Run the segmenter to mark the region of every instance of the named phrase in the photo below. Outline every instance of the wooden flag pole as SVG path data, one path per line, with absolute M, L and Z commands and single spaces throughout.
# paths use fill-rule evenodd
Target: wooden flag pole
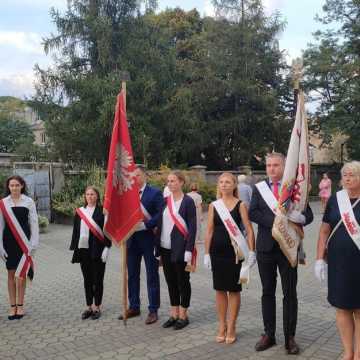
M 123 320 L 125 327 L 127 324 L 127 319 L 128 297 L 128 283 L 127 260 L 127 251 L 126 240 L 122 240 L 120 249 L 121 253 L 121 269 L 122 277 L 121 275 L 122 280 L 123 306 Z M 122 75 L 122 85 L 121 87 L 124 94 L 124 99 L 125 111 L 126 113 L 126 81 L 129 80 L 129 75 L 127 72 L 123 72 Z

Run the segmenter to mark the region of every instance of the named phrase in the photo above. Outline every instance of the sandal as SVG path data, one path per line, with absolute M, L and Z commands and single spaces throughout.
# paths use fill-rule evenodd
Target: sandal
M 215 339 L 217 343 L 221 343 L 225 342 L 226 338 L 226 325 L 223 332 L 224 335 L 220 335 L 216 336 L 216 339 Z
M 18 314 L 17 312 L 16 317 L 16 319 L 20 319 L 24 317 L 25 314 L 24 313 L 22 314 Z M 23 307 L 23 304 L 17 304 L 17 308 L 22 307 Z
M 8 316 L 9 321 L 10 320 L 14 320 L 17 319 L 17 313 L 16 315 L 17 310 L 16 308 L 16 304 L 12 304 L 14 305 L 11 305 L 11 308 L 15 307 L 15 314 L 11 315 Z

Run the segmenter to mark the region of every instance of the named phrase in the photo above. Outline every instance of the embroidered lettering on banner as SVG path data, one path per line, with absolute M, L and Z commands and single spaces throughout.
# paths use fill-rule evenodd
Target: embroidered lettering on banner
M 229 230 L 233 236 L 237 236 L 238 234 L 238 232 L 236 228 L 230 219 L 225 219 L 224 221 L 228 227 Z
M 343 215 L 345 224 L 349 231 L 351 235 L 355 235 L 359 233 L 358 232 L 356 225 L 351 219 L 351 216 L 349 212 L 347 212 L 343 213 Z
M 287 229 L 283 221 L 281 219 L 278 224 L 279 225 L 278 228 L 281 233 L 283 236 L 286 242 L 289 247 L 289 248 L 293 248 L 295 246 L 295 242 L 291 237 L 289 233 L 288 234 Z

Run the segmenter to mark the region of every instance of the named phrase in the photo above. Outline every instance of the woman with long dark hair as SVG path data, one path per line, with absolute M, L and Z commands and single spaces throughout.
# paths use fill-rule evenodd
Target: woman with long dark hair
M 105 219 L 100 202 L 100 196 L 98 190 L 93 186 L 89 186 L 85 189 L 84 198 L 84 207 L 76 209 L 74 220 L 72 239 L 70 249 L 74 251 L 72 261 L 72 263 L 80 263 L 81 270 L 83 275 L 87 308 L 81 315 L 82 319 L 92 318 L 94 320 L 98 319 L 101 315 L 101 308 L 103 293 L 103 283 L 105 271 L 105 265 L 108 257 L 109 249 L 111 246 L 111 241 L 104 236 L 103 230 Z
M 27 276 L 31 281 L 34 275 L 33 256 L 36 249 L 39 243 L 39 235 L 38 218 L 34 201 L 26 195 L 26 183 L 22 177 L 15 175 L 7 179 L 5 187 L 5 196 L 0 202 L 0 257 L 5 261 L 8 274 L 8 289 L 10 308 L 8 320 L 21 319 L 24 315 L 24 300 Z

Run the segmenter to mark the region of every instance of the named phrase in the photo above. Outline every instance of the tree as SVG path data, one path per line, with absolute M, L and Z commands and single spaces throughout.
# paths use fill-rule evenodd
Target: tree
M 206 146 L 204 153 L 208 166 L 226 167 L 233 168 L 242 164 L 249 164 L 255 154 L 262 155 L 274 149 L 284 152 L 289 135 L 291 93 L 285 75 L 288 70 L 277 44 L 277 36 L 284 26 L 278 15 L 265 17 L 260 1 L 247 1 L 223 0 L 214 2 L 217 12 L 223 16 L 215 20 L 208 18 L 206 24 L 207 56 L 203 59 L 208 65 L 208 78 L 198 85 L 202 90 L 198 89 L 204 99 L 208 99 L 202 118 L 203 123 L 210 129 L 207 135 Z M 225 16 L 229 10 L 232 16 Z
M 126 51 L 136 18 L 139 14 L 141 2 L 134 0 L 73 0 L 68 2 L 68 10 L 63 16 L 52 7 L 51 14 L 59 32 L 45 39 L 44 48 L 46 52 L 56 55 L 56 67 L 45 70 L 36 65 L 36 72 L 39 82 L 36 95 L 31 104 L 45 117 L 47 132 L 57 152 L 63 160 L 76 163 L 86 163 L 95 162 L 103 164 L 106 159 L 115 102 L 121 81 L 121 71 L 127 68 Z M 147 1 L 147 6 L 154 6 L 156 1 Z
M 283 72 L 287 70 L 275 39 L 283 25 L 277 16 L 266 18 L 258 1 L 247 1 L 241 20 L 202 18 L 196 10 L 186 12 L 178 8 L 155 14 L 150 7 L 141 13 L 138 1 L 122 0 L 72 0 L 65 16 L 52 9 L 52 15 L 59 32 L 45 40 L 45 51 L 57 54 L 56 66 L 51 69 L 36 69 L 39 83 L 33 104 L 46 121 L 47 132 L 62 159 L 69 162 L 82 163 L 96 162 L 103 165 L 106 161 L 115 101 L 120 86 L 120 70 L 128 70 L 132 76 L 128 86 L 127 110 L 136 161 L 147 163 L 151 168 L 166 164 L 172 166 L 204 164 L 211 168 L 227 168 L 248 163 L 255 153 L 262 154 L 273 149 L 282 150 L 288 135 L 288 100 L 289 90 Z
M 304 54 L 306 69 L 306 87 L 313 97 L 319 104 L 315 116 L 317 128 L 325 135 L 325 141 L 330 142 L 332 134 L 341 133 L 349 136 L 346 145 L 350 156 L 356 158 L 360 156 L 360 144 L 358 140 L 360 135 L 360 28 L 359 24 L 360 14 L 360 3 L 356 0 L 349 1 L 333 0 L 327 0 L 323 8 L 325 13 L 324 17 L 318 19 L 320 23 L 333 27 L 315 33 L 316 43 L 310 45 Z
M 23 121 L 10 119 L 1 115 L 0 118 L 0 152 L 10 153 L 16 151 L 19 146 L 25 143 L 30 142 L 34 142 L 34 137 L 31 129 L 29 125 Z

